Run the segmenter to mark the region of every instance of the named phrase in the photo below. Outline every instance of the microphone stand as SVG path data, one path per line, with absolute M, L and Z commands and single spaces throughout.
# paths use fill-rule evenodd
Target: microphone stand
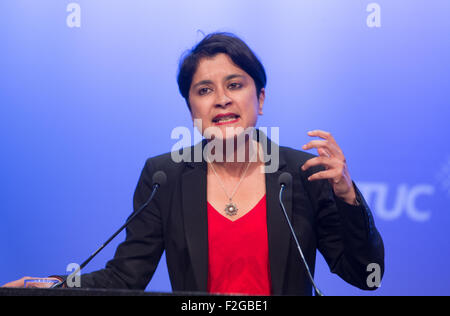
M 291 233 L 293 237 L 299 252 L 303 262 L 306 268 L 308 276 L 318 296 L 324 296 L 324 294 L 320 291 L 316 285 L 312 275 L 310 271 L 310 269 L 305 258 L 300 245 L 298 241 L 295 233 L 286 211 L 286 210 L 282 201 L 282 196 L 284 189 L 287 186 L 283 183 L 281 183 L 281 186 L 279 196 L 279 201 L 290 229 Z

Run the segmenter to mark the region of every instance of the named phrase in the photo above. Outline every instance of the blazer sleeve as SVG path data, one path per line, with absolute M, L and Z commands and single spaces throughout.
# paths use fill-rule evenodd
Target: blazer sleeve
M 144 290 L 148 284 L 156 269 L 164 250 L 162 222 L 160 209 L 155 198 L 141 214 L 136 217 L 129 225 L 126 230 L 126 240 L 119 245 L 112 260 L 108 261 L 104 269 L 90 273 L 81 275 L 81 287 L 86 288 L 113 288 L 136 289 Z M 135 192 L 133 202 L 135 212 L 146 202 L 151 193 L 153 169 L 149 158 L 146 163 L 139 180 Z
M 364 198 L 353 182 L 359 204 L 356 206 L 348 204 L 335 195 L 329 182 L 325 180 L 311 182 L 304 180 L 309 183 L 310 196 L 316 212 L 316 231 L 318 243 L 318 249 L 324 257 L 332 272 L 338 275 L 347 282 L 363 290 L 374 290 L 378 288 L 367 280 L 373 271 L 374 264 L 378 265 L 380 273 L 380 281 L 384 273 L 384 247 L 382 239 L 375 226 L 372 214 Z

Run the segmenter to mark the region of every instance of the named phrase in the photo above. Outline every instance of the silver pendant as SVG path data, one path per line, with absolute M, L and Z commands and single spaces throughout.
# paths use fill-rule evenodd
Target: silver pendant
M 237 206 L 231 201 L 230 202 L 230 203 L 226 205 L 225 209 L 225 213 L 229 216 L 235 216 L 237 214 L 238 210 Z

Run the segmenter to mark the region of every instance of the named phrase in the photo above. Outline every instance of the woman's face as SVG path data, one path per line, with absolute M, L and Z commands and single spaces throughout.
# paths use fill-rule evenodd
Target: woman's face
M 258 115 L 262 115 L 262 111 L 265 95 L 264 89 L 262 89 L 259 98 L 256 92 L 256 87 L 253 79 L 244 71 L 233 63 L 229 56 L 225 54 L 219 54 L 211 58 L 205 58 L 201 59 L 193 78 L 189 93 L 189 100 L 191 111 L 192 119 L 201 119 L 202 124 L 200 132 L 204 135 L 205 129 L 212 127 L 219 128 L 224 139 L 236 136 L 238 133 L 234 132 L 230 134 L 229 127 L 234 128 L 241 127 L 245 129 L 256 125 Z

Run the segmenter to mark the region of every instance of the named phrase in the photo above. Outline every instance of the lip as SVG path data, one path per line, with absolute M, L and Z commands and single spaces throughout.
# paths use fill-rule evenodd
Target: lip
M 222 125 L 231 124 L 235 123 L 239 121 L 240 117 L 238 114 L 230 112 L 226 113 L 224 113 L 216 115 L 212 120 L 215 125 Z M 230 121 L 222 122 L 217 122 L 215 121 L 223 117 L 227 117 L 228 116 L 234 116 L 237 118 L 235 119 Z

